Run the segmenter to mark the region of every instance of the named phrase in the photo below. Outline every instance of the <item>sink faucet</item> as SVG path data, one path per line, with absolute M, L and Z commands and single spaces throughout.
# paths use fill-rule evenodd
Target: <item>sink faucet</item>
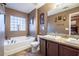
M 56 39 L 57 34 L 58 33 L 54 31 L 54 35 Z
M 16 40 L 14 40 L 14 43 L 16 43 Z

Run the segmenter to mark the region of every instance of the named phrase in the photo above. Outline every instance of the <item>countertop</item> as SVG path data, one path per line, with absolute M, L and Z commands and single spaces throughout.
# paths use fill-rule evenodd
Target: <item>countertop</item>
M 47 36 L 41 36 L 38 38 L 42 39 L 47 40 L 60 44 L 68 46 L 75 48 L 79 50 L 79 43 L 77 41 L 77 44 L 70 42 L 67 41 L 68 37 L 62 37 L 58 39 L 53 38 L 50 34 L 49 36 L 45 35 Z

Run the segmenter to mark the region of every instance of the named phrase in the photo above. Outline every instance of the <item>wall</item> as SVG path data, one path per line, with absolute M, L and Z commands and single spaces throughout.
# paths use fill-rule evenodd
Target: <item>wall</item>
M 27 34 L 28 32 L 28 15 L 25 13 L 14 10 L 9 8 L 5 8 L 6 16 L 6 37 L 8 38 L 18 36 L 23 36 Z M 26 31 L 11 32 L 10 29 L 10 15 L 18 16 L 21 17 L 25 17 L 26 19 Z
M 48 28 L 48 32 L 56 32 L 61 33 L 68 34 L 68 30 L 66 30 L 64 29 L 69 27 L 69 14 L 76 12 L 79 12 L 79 7 L 75 7 L 77 8 L 74 8 L 70 10 L 65 11 L 54 15 L 49 16 L 48 19 L 48 24 L 51 26 L 48 26 L 49 30 Z M 55 22 L 55 18 L 58 16 L 66 17 L 66 21 L 61 21 Z M 58 25 L 61 24 L 63 25 Z M 54 30 L 51 30 L 52 29 Z
M 46 3 L 46 4 L 39 8 L 38 11 L 38 23 L 39 21 L 38 28 L 38 34 L 46 34 L 47 32 L 47 21 L 48 23 L 47 18 L 47 12 L 52 9 L 54 8 L 54 4 L 52 3 Z M 44 24 L 45 22 L 44 26 L 44 30 L 40 30 L 42 31 L 39 30 L 43 27 L 41 26 L 40 25 L 40 14 L 43 13 L 44 13 Z

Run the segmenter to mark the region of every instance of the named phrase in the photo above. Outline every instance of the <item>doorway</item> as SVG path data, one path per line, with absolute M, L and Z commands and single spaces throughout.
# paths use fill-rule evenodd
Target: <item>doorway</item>
M 69 14 L 69 35 L 79 35 L 79 12 L 77 12 Z

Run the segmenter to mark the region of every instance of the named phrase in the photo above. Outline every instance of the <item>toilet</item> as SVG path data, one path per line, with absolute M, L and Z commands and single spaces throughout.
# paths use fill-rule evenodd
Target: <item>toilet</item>
M 31 52 L 32 50 L 32 53 L 39 51 L 39 43 L 40 45 L 39 38 L 39 34 L 37 37 L 37 41 L 33 41 L 31 44 L 32 48 Z

